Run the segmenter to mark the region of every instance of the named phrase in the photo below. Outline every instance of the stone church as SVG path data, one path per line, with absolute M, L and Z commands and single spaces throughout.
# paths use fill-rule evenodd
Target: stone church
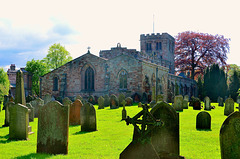
M 168 33 L 145 34 L 140 35 L 140 51 L 133 49 L 128 49 L 119 43 L 114 47 L 109 50 L 101 50 L 98 57 L 89 51 L 85 54 L 48 73 L 40 78 L 40 96 L 44 96 L 46 93 L 50 93 L 55 97 L 66 97 L 73 98 L 78 95 L 81 95 L 84 99 L 91 95 L 99 97 L 100 96 L 115 94 L 116 95 L 123 93 L 127 96 L 133 97 L 137 95 L 140 99 L 144 92 L 153 99 L 158 95 L 162 95 L 166 101 L 170 97 L 168 96 L 175 94 L 177 90 L 179 94 L 192 96 L 192 95 L 196 96 L 197 90 L 196 82 L 195 81 L 185 77 L 185 75 L 179 76 L 173 75 L 175 74 L 174 61 L 174 49 L 175 39 Z

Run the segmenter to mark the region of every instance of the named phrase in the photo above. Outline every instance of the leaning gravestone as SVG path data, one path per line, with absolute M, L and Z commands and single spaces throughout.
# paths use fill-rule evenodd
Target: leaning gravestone
M 40 98 L 38 98 L 34 100 L 29 103 L 33 106 L 34 110 L 34 117 L 38 117 L 39 112 L 38 114 L 40 108 L 44 106 L 44 101 Z
M 133 99 L 130 97 L 128 97 L 125 99 L 126 103 L 127 101 L 126 106 L 132 106 L 133 104 Z
M 12 140 L 28 140 L 28 135 L 29 129 L 28 131 L 29 116 L 29 112 L 27 107 L 21 104 L 17 103 L 18 104 L 11 105 L 9 108 L 10 117 L 9 134 L 9 139 Z
M 211 110 L 211 104 L 210 99 L 207 95 L 204 99 L 204 110 Z
M 229 115 L 233 112 L 234 112 L 234 100 L 232 98 L 228 98 L 227 100 L 226 98 L 225 104 L 224 115 L 228 116 Z
M 15 98 L 15 102 L 16 104 L 19 103 L 25 106 L 26 106 L 26 102 L 25 95 L 24 87 L 23 72 L 20 70 L 17 71 L 16 82 L 16 89 Z
M 108 95 L 105 95 L 104 98 L 104 106 L 107 107 L 110 105 L 110 99 Z
M 240 157 L 240 135 L 240 112 L 237 111 L 228 116 L 223 123 L 220 130 L 220 140 L 221 158 L 224 159 L 239 159 Z
M 177 111 L 183 111 L 183 99 L 182 95 L 177 95 L 179 96 L 175 96 L 174 101 L 174 109 Z
M 99 104 L 98 109 L 104 109 L 104 99 L 101 95 L 98 99 L 98 106 Z
M 118 100 L 118 99 L 114 94 L 110 96 L 110 109 L 114 109 L 118 108 L 118 103 L 119 105 Z
M 220 97 L 219 100 L 218 106 L 222 106 L 223 108 L 224 105 L 223 100 L 224 99 Z
M 81 127 L 81 131 L 87 131 L 85 132 L 95 131 L 97 130 L 96 117 L 96 113 L 95 109 L 91 103 L 87 103 L 83 105 L 80 112 Z
M 57 101 L 52 101 L 50 102 L 49 102 L 40 109 L 39 113 L 38 124 L 37 145 L 37 153 L 58 154 L 68 154 L 68 139 L 69 119 L 69 106 L 65 106 L 60 103 Z
M 184 99 L 183 102 L 183 109 L 188 109 L 188 101 Z
M 211 127 L 211 117 L 209 113 L 204 111 L 200 112 L 199 112 L 196 118 L 196 129 L 207 129 L 205 130 L 209 129 L 210 131 Z
M 44 106 L 45 105 L 49 102 L 53 100 L 52 99 L 51 95 L 47 93 L 43 98 L 44 102 Z
M 80 125 L 81 123 L 80 119 L 80 115 L 81 109 L 83 105 L 81 101 L 82 100 L 76 99 L 70 106 L 69 121 L 69 125 Z
M 30 108 L 29 117 L 29 122 L 33 122 L 34 120 L 34 109 L 30 103 L 28 103 L 27 102 L 26 107 L 28 107 L 29 110 Z
M 118 100 L 119 102 L 119 106 L 123 106 L 122 103 L 123 100 L 125 100 L 125 96 L 122 92 L 120 95 L 119 93 Z
M 9 114 L 9 108 L 10 106 L 16 104 L 14 102 L 10 102 L 10 101 L 6 103 L 5 106 L 5 116 L 4 125 L 1 126 L 5 127 L 9 126 L 10 119 Z

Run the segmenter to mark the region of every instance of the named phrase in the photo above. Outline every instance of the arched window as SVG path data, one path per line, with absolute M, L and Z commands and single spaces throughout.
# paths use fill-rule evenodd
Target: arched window
M 58 77 L 54 77 L 53 80 L 53 91 L 58 91 Z
M 127 72 L 124 70 L 123 69 L 120 73 L 119 78 L 120 82 L 120 86 L 118 87 L 121 89 L 127 89 Z
M 85 90 L 92 91 L 94 91 L 94 72 L 92 68 L 90 67 L 88 67 L 85 72 Z

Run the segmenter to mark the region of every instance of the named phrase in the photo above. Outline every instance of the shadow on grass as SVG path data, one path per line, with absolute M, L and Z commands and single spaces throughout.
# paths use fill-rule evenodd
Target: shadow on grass
M 0 143 L 5 144 L 11 142 L 13 140 L 9 140 L 9 134 L 8 134 L 4 136 L 0 136 L 0 142 Z M 5 140 L 1 140 L 2 139 L 7 139 Z
M 68 127 L 79 127 L 81 125 L 71 125 Z
M 210 129 L 195 129 L 198 131 L 213 131 Z
M 72 135 L 76 135 L 83 134 L 90 133 L 92 132 L 80 131 L 75 133 Z M 94 131 L 93 130 L 93 132 L 94 132 Z
M 52 155 L 48 154 L 42 154 L 36 153 L 32 153 L 30 154 L 17 157 L 13 158 L 16 159 L 20 159 L 33 158 L 38 158 L 43 159 L 52 157 Z

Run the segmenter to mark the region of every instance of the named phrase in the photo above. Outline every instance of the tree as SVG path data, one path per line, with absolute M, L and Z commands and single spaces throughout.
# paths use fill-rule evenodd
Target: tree
M 229 51 L 229 40 L 231 40 L 223 37 L 225 36 L 221 35 L 213 35 L 205 33 L 200 33 L 188 31 L 177 34 L 175 44 L 175 65 L 176 71 L 180 72 L 182 71 L 183 72 L 190 71 L 191 75 L 192 80 L 195 76 L 199 74 L 203 74 L 205 68 L 209 66 L 214 63 L 216 63 L 220 65 L 221 66 L 227 66 L 226 62 L 227 58 L 227 54 Z
M 27 61 L 25 70 L 32 73 L 32 90 L 33 94 L 39 95 L 39 87 L 40 83 L 39 81 L 39 77 L 42 76 L 47 73 L 51 71 L 50 70 L 47 66 L 47 64 L 42 61 L 38 60 L 36 60 L 32 59 L 31 61 Z
M 0 100 L 2 103 L 4 99 L 4 95 L 8 95 L 9 93 L 9 88 L 10 84 L 7 73 L 2 69 L 4 68 L 0 68 Z
M 202 76 L 200 76 L 202 75 L 198 76 L 197 87 L 198 85 L 198 95 L 200 100 L 203 100 L 203 87 Z
M 240 82 L 238 73 L 235 69 L 233 72 L 233 74 L 229 79 L 230 83 L 229 84 L 229 95 L 231 95 L 231 99 L 232 98 L 236 101 L 238 94 L 238 92 L 237 94 L 239 87 L 240 89 Z
M 56 44 L 56 43 L 49 47 L 49 48 L 47 56 L 43 59 L 44 61 L 50 69 L 55 69 L 59 67 L 72 60 L 72 57 L 71 57 L 69 52 L 65 49 L 65 47 L 60 45 L 60 43 Z
M 216 102 L 219 96 L 223 98 L 227 95 L 228 86 L 227 85 L 227 76 L 222 67 L 221 69 L 220 69 L 218 64 L 213 64 L 212 66 L 207 68 L 204 75 L 204 82 L 203 87 L 204 93 L 203 97 L 208 96 L 212 101 Z

